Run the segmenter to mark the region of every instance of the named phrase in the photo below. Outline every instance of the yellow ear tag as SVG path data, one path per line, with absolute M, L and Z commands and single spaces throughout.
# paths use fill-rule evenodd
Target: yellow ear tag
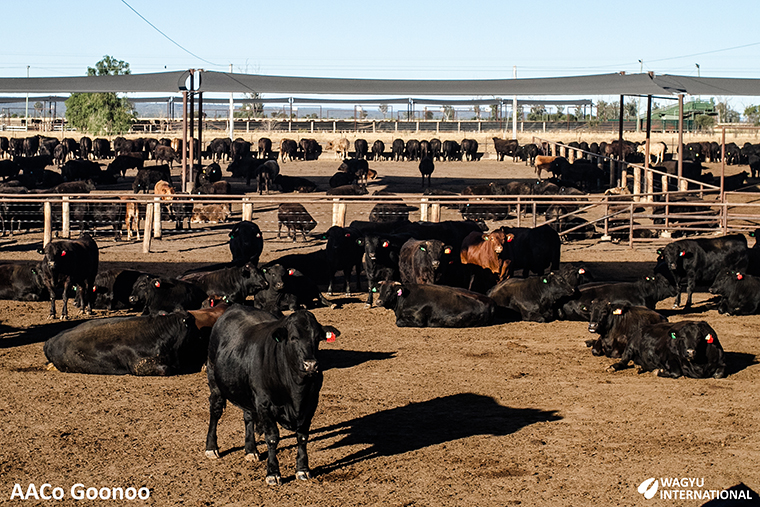
M 613 315 L 621 315 L 622 313 L 622 309 L 618 308 L 613 311 Z

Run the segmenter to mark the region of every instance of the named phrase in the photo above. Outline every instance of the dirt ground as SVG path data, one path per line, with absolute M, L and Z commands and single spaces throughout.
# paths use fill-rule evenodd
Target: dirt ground
M 242 411 L 230 405 L 219 425 L 220 460 L 208 460 L 203 453 L 208 419 L 208 390 L 204 373 L 165 378 L 66 374 L 45 370 L 44 341 L 77 322 L 46 321 L 49 303 L 0 301 L 0 504 L 36 505 L 50 502 L 10 500 L 16 483 L 26 492 L 30 484 L 60 486 L 66 493 L 62 505 L 76 504 L 69 491 L 76 484 L 98 488 L 150 488 L 147 505 L 231 506 L 272 505 L 506 506 L 607 505 L 702 505 L 706 500 L 644 500 L 636 488 L 647 478 L 696 478 L 704 487 L 672 489 L 723 490 L 742 483 L 760 492 L 760 383 L 758 316 L 732 317 L 717 314 L 707 292 L 700 292 L 690 313 L 672 309 L 672 298 L 657 307 L 672 320 L 706 320 L 716 331 L 729 359 L 727 379 L 662 379 L 630 369 L 615 374 L 604 372 L 613 359 L 593 357 L 583 342 L 591 337 L 584 322 L 511 323 L 471 329 L 397 329 L 392 311 L 364 307 L 364 297 L 335 297 L 345 303 L 341 309 L 314 309 L 317 319 L 342 331 L 337 341 L 320 347 L 325 379 L 308 449 L 314 478 L 309 483 L 295 483 L 295 437 L 284 430 L 279 454 L 285 483 L 276 489 L 264 485 L 265 464 L 244 461 Z M 168 232 L 153 244 L 153 253 L 143 255 L 140 242 L 114 242 L 107 233 L 98 234 L 102 269 L 123 266 L 174 275 L 201 264 L 231 259 L 226 242 L 230 223 L 179 233 Z M 597 279 L 631 280 L 652 270 L 660 242 L 636 247 L 591 240 L 563 245 L 562 262 L 582 262 Z M 476 163 L 438 163 L 432 183 L 450 186 L 508 178 L 531 179 L 530 167 L 486 159 Z M 322 248 L 323 242 L 314 238 L 305 243 L 277 240 L 272 208 L 262 207 L 253 216 L 265 232 L 264 262 L 289 252 Z M 417 192 L 419 174 L 414 163 L 370 163 L 382 176 L 369 189 Z M 0 261 L 37 261 L 42 233 L 35 231 L 0 240 Z M 325 180 L 337 167 L 330 153 L 318 161 L 282 164 L 282 173 Z M 321 232 L 329 228 L 330 208 L 314 210 Z M 126 314 L 97 310 L 95 318 Z M 362 209 L 350 208 L 350 218 L 361 218 Z

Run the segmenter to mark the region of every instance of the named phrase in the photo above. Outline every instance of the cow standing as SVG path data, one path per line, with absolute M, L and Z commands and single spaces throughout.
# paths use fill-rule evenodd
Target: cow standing
M 262 321 L 265 317 L 239 305 L 233 305 L 217 322 L 211 333 L 207 367 L 210 413 L 205 455 L 212 459 L 218 458 L 217 425 L 228 400 L 243 410 L 245 425 L 245 459 L 261 459 L 256 447 L 256 433 L 264 434 L 267 450 L 266 484 L 279 486 L 281 479 L 277 450 L 280 438 L 278 424 L 296 433 L 297 452 L 295 476 L 297 480 L 308 480 L 310 476 L 307 448 L 310 426 L 317 407 L 323 376 L 319 368 L 318 353 L 319 341 L 334 341 L 337 332 L 334 328 L 321 326 L 310 312 L 302 310 L 276 321 Z
M 76 240 L 66 240 L 52 241 L 44 247 L 44 259 L 41 266 L 42 270 L 42 279 L 50 295 L 51 307 L 49 318 L 54 318 L 56 314 L 55 304 L 56 296 L 56 289 L 62 289 L 62 295 L 63 307 L 61 311 L 61 319 L 68 319 L 68 291 L 70 286 L 75 286 L 77 291 L 77 298 L 80 302 L 81 313 L 92 314 L 92 303 L 94 299 L 92 289 L 98 271 L 99 253 L 97 244 L 88 233 L 84 233 Z

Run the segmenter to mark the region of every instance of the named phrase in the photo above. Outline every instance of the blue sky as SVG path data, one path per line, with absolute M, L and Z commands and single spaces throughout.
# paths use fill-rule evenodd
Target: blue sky
M 704 1 L 564 1 L 522 2 L 479 0 L 462 2 L 389 0 L 381 2 L 302 1 L 256 2 L 230 0 L 170 2 L 139 0 L 113 0 L 60 2 L 29 0 L 8 2 L 3 7 L 3 41 L 0 62 L 0 77 L 24 77 L 28 69 L 31 77 L 82 75 L 106 54 L 130 63 L 133 74 L 193 68 L 227 71 L 231 63 L 235 72 L 298 76 L 417 79 L 486 79 L 511 77 L 515 65 L 519 77 L 547 77 L 624 71 L 632 73 L 644 71 L 695 76 L 712 76 L 760 78 L 760 35 L 754 21 L 760 12 L 758 0 L 719 3 Z M 754 98 L 733 99 L 737 110 L 754 102 Z M 176 43 L 179 48 L 131 10 L 130 6 Z

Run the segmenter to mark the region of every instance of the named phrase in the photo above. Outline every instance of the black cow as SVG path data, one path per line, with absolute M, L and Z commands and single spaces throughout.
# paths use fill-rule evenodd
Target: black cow
M 210 157 L 215 161 L 221 161 L 226 158 L 228 161 L 231 154 L 231 147 L 232 141 L 228 138 L 215 138 L 210 143 L 207 150 Z
M 396 226 L 391 226 L 389 230 L 395 233 L 402 234 L 408 234 L 409 236 L 419 240 L 436 239 L 452 247 L 452 254 L 455 258 L 459 258 L 462 241 L 472 232 L 481 232 L 484 230 L 478 222 L 466 220 L 458 221 L 451 220 L 436 223 L 428 222 L 412 222 L 400 224 Z
M 393 310 L 396 316 L 396 326 L 401 327 L 446 327 L 457 328 L 489 325 L 493 319 L 496 305 L 491 299 L 483 295 L 460 288 L 425 284 L 406 284 L 390 281 L 379 282 L 378 305 Z
M 222 180 L 222 173 L 221 168 L 218 163 L 214 162 L 206 166 L 200 167 L 195 176 L 195 186 L 201 186 L 207 184 L 212 184 Z
M 231 158 L 233 163 L 250 156 L 251 152 L 251 143 L 240 138 L 236 138 L 231 145 Z
M 61 313 L 61 319 L 68 319 L 68 292 L 70 286 L 76 286 L 81 313 L 92 314 L 92 303 L 94 299 L 92 289 L 98 270 L 99 255 L 98 246 L 88 233 L 83 233 L 77 240 L 59 240 L 49 242 L 41 253 L 45 254 L 41 267 L 42 279 L 49 293 L 51 302 L 50 318 L 54 318 L 56 314 L 55 306 L 56 294 L 56 289 L 61 289 L 63 305 Z
M 429 188 L 431 184 L 431 176 L 435 168 L 434 163 L 432 158 L 429 155 L 422 158 L 421 159 L 418 167 L 421 174 L 422 180 L 422 187 L 425 188 L 425 179 L 427 176 L 427 184 Z
M 102 171 L 100 166 L 97 162 L 86 160 L 76 159 L 74 160 L 70 160 L 63 164 L 60 169 L 63 180 L 69 182 L 73 181 L 98 180 L 101 176 Z
M 316 227 L 317 223 L 302 204 L 298 203 L 281 203 L 278 208 L 278 233 L 277 238 L 280 238 L 282 226 L 286 227 L 288 238 L 292 234 L 293 242 L 295 242 L 297 237 L 297 232 L 301 232 L 304 241 L 306 241 L 306 234 Z
M 453 248 L 436 239 L 422 240 L 411 238 L 404 243 L 399 252 L 399 266 L 401 282 L 405 284 L 432 284 L 439 283 L 452 263 L 459 259 L 453 254 Z
M 299 145 L 302 155 L 303 160 L 307 161 L 310 160 L 317 160 L 322 152 L 322 148 L 320 144 L 314 139 L 299 139 Z
M 392 143 L 392 152 L 394 161 L 402 161 L 404 156 L 405 148 L 405 142 L 401 139 L 395 139 Z
M 679 307 L 681 295 L 681 285 L 685 280 L 687 289 L 687 297 L 684 307 L 691 306 L 693 292 L 697 283 L 712 284 L 719 273 L 726 270 L 745 271 L 748 265 L 747 241 L 743 234 L 738 234 L 714 238 L 684 239 L 675 241 L 667 245 L 658 252 L 670 271 L 675 282 L 677 292 L 674 307 Z
M 235 266 L 204 273 L 194 273 L 181 276 L 181 280 L 189 282 L 205 291 L 206 295 L 216 297 L 228 303 L 243 303 L 249 295 L 253 295 L 268 287 L 267 281 L 262 273 L 252 261 L 240 267 Z
M 509 276 L 521 269 L 523 277 L 527 277 L 530 272 L 541 275 L 549 269 L 554 270 L 559 270 L 561 243 L 558 233 L 548 224 L 535 228 L 502 227 L 504 234 L 513 234 L 513 240 L 506 243 L 500 255 L 502 259 L 510 260 L 509 271 Z
M 27 301 L 40 301 L 49 296 L 42 278 L 42 270 L 39 263 L 29 264 L 12 263 L 10 264 L 0 265 L 0 299 L 6 300 Z
M 321 340 L 334 341 L 337 332 L 334 328 L 321 326 L 310 312 L 302 310 L 276 321 L 261 322 L 260 310 L 258 316 L 249 309 L 234 304 L 217 322 L 211 334 L 208 352 L 207 374 L 210 391 L 210 417 L 206 443 L 206 457 L 218 459 L 217 426 L 228 400 L 243 410 L 245 425 L 245 454 L 255 460 L 261 459 L 256 447 L 256 433 L 263 433 L 268 448 L 267 459 L 266 484 L 279 486 L 281 479 L 277 450 L 279 439 L 278 424 L 296 433 L 297 451 L 295 476 L 297 480 L 308 480 L 310 476 L 306 447 L 312 418 L 316 410 L 323 377 L 318 360 L 318 347 Z
M 378 223 L 407 223 L 409 218 L 409 212 L 418 209 L 402 203 L 384 203 L 382 202 L 375 205 L 370 212 L 369 217 L 369 222 Z
M 430 140 L 430 156 L 436 161 L 440 161 L 442 156 L 442 142 L 438 138 L 434 138 Z
M 356 175 L 351 173 L 348 173 L 344 171 L 338 171 L 327 181 L 331 189 L 358 184 L 358 179 Z
M 384 157 L 385 146 L 382 140 L 377 140 L 373 142 L 372 148 L 373 160 L 378 161 L 382 160 Z
M 246 178 L 246 184 L 250 185 L 251 179 L 256 178 L 258 174 L 258 168 L 267 161 L 255 158 L 252 154 L 249 153 L 243 157 L 234 160 L 227 166 L 227 171 L 231 173 L 234 178 Z
M 418 140 L 414 139 L 411 139 L 406 142 L 405 151 L 407 160 L 411 161 L 415 161 L 419 159 L 420 155 L 420 144 Z
M 297 156 L 298 150 L 298 144 L 295 140 L 289 139 L 282 139 L 280 147 L 280 157 L 282 162 L 284 163 L 287 156 L 292 162 Z
M 144 193 L 152 192 L 155 188 L 155 184 L 162 180 L 171 184 L 170 168 L 166 165 L 163 165 L 148 169 L 139 169 L 137 174 L 132 184 L 133 192 L 138 194 L 141 190 Z
M 270 138 L 263 137 L 258 140 L 258 154 L 259 158 L 266 159 L 271 159 L 273 154 L 272 149 L 272 142 Z
M 147 274 L 136 270 L 126 269 L 111 269 L 97 274 L 92 290 L 95 295 L 94 308 L 113 310 L 133 307 L 129 299 L 134 289 L 134 286 L 140 276 Z
M 97 138 L 93 140 L 92 154 L 93 152 L 93 158 L 98 159 L 102 159 L 111 156 L 111 146 L 110 142 L 106 139 L 101 138 Z
M 327 252 L 324 248 L 308 253 L 297 253 L 284 255 L 265 264 L 262 269 L 272 265 L 277 264 L 295 269 L 306 276 L 315 283 L 322 285 L 328 284 L 330 277 L 329 272 L 331 268 L 327 256 Z
M 281 310 L 297 310 L 304 307 L 309 308 L 331 306 L 330 302 L 323 296 L 314 282 L 299 271 L 293 268 L 287 268 L 279 264 L 273 264 L 262 268 L 261 271 L 266 281 L 268 288 L 257 293 L 254 300 L 254 307 L 267 311 L 275 315 L 281 315 Z
M 360 138 L 355 140 L 354 146 L 355 148 L 355 157 L 353 158 L 360 159 L 366 159 L 368 152 L 368 144 L 366 140 Z
M 399 261 L 401 248 L 408 239 L 408 235 L 380 234 L 367 234 L 364 238 L 364 257 L 363 264 L 368 286 L 368 296 L 367 305 L 372 307 L 374 296 L 379 289 L 379 281 L 400 281 Z
M 361 287 L 360 275 L 362 266 L 362 258 L 364 253 L 363 234 L 354 229 L 336 226 L 332 226 L 325 234 L 327 241 L 325 250 L 329 267 L 329 282 L 327 292 L 331 296 L 338 270 L 343 272 L 346 296 L 351 294 L 350 281 L 352 273 L 355 269 L 356 291 L 359 292 Z
M 273 180 L 273 185 L 278 188 L 281 192 L 286 193 L 296 192 L 301 193 L 307 193 L 315 191 L 317 187 L 315 183 L 308 179 L 300 177 L 287 176 L 279 173 Z
M 278 175 L 279 173 L 279 167 L 276 160 L 269 159 L 267 160 L 256 168 L 255 173 L 248 172 L 246 176 L 246 184 L 250 185 L 251 176 L 255 175 L 257 183 L 257 192 L 261 195 L 264 189 L 268 195 L 270 190 L 270 186 Z
M 578 287 L 578 294 L 572 299 L 568 301 L 560 308 L 559 315 L 563 320 L 579 320 L 588 321 L 591 316 L 592 303 L 596 301 L 606 301 L 614 303 L 627 303 L 633 306 L 643 306 L 653 310 L 658 302 L 669 297 L 675 296 L 676 292 L 675 287 L 665 275 L 658 273 L 652 276 L 646 276 L 634 282 L 604 283 L 603 284 L 595 283 Z
M 137 169 L 138 173 L 144 166 L 144 158 L 130 155 L 118 155 L 107 167 L 108 172 L 115 175 L 119 173 L 124 177 L 127 170 L 130 169 Z
M 442 142 L 442 158 L 446 161 L 461 160 L 462 157 L 461 148 L 458 142 L 451 140 L 447 140 Z
M 738 272 L 734 270 L 725 270 L 718 275 L 709 290 L 710 293 L 720 296 L 718 307 L 719 313 L 733 315 L 752 315 L 758 313 L 758 307 L 760 307 L 760 279 L 752 275 L 742 272 Z
M 142 315 L 164 313 L 201 308 L 202 303 L 207 299 L 207 294 L 203 289 L 193 283 L 176 279 L 150 275 L 141 275 L 135 283 L 129 301 L 131 305 L 137 305 L 144 301 Z
M 205 319 L 199 318 L 189 312 L 177 312 L 164 315 L 108 318 L 86 322 L 74 328 L 62 332 L 46 341 L 43 350 L 48 359 L 60 372 L 114 375 L 167 376 L 199 372 L 207 357 L 208 349 L 208 330 L 204 333 L 199 329 Z M 196 313 L 220 314 L 224 311 L 222 307 L 209 310 L 201 310 Z M 208 327 L 209 322 L 203 326 Z
M 466 161 L 473 161 L 477 159 L 478 144 L 476 140 L 472 139 L 463 139 L 461 143 L 461 149 L 463 156 Z
M 248 221 L 241 221 L 233 226 L 229 234 L 230 239 L 229 244 L 230 251 L 232 255 L 232 263 L 239 266 L 250 262 L 252 265 L 257 266 L 263 249 L 263 238 L 259 227 L 255 223 Z
M 621 357 L 630 339 L 634 336 L 638 336 L 642 329 L 648 326 L 666 321 L 665 317 L 653 310 L 642 306 L 633 306 L 628 303 L 614 303 L 604 300 L 593 301 L 590 311 L 589 324 L 588 328 L 589 332 L 599 334 L 599 338 L 586 341 L 586 345 L 592 348 L 593 355 L 599 356 L 603 355 L 614 358 Z
M 519 312 L 522 320 L 538 322 L 548 322 L 554 319 L 554 307 L 561 298 L 573 295 L 576 287 L 564 276 L 552 272 L 546 275 L 524 278 L 509 278 L 502 281 L 488 291 L 487 295 L 500 307 Z
M 505 156 L 508 155 L 512 156 L 514 161 L 518 155 L 519 143 L 517 139 L 504 140 L 497 137 L 493 137 L 494 149 L 497 155 L 497 159 L 500 161 L 503 161 Z
M 724 353 L 715 330 L 704 321 L 682 321 L 674 323 L 659 323 L 644 328 L 640 333 L 630 339 L 619 362 L 609 366 L 608 371 L 618 371 L 627 367 L 631 360 L 637 365 L 641 372 L 652 371 L 659 377 L 677 378 L 683 376 L 691 378 L 724 378 L 726 374 Z

